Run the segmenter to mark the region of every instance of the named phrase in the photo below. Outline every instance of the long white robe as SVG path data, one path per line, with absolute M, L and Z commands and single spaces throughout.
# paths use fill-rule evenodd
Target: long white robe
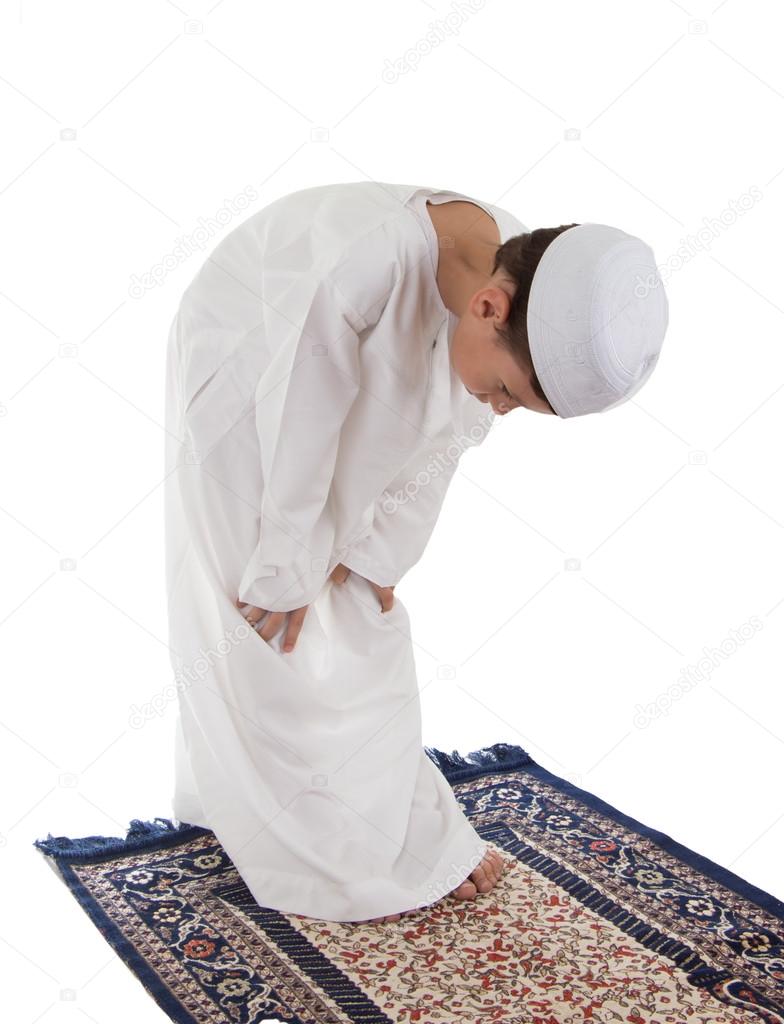
M 457 319 L 444 306 L 436 285 L 438 241 L 424 203 L 467 199 L 495 217 L 502 241 L 528 230 L 507 211 L 456 192 L 376 182 L 354 182 L 307 189 L 288 194 L 246 219 L 218 244 L 182 296 L 169 333 L 166 376 L 166 565 L 171 658 L 178 690 L 173 816 L 212 829 L 258 903 L 280 911 L 336 921 L 359 920 L 427 905 L 454 889 L 481 860 L 487 846 L 466 818 L 449 785 L 423 750 L 419 698 L 408 615 L 399 597 L 384 615 L 368 580 L 394 585 L 423 553 L 462 450 L 482 441 L 494 418 L 488 406 L 469 395 L 449 364 L 449 344 Z M 234 602 L 237 595 L 245 602 L 279 612 L 310 604 L 294 652 L 282 653 L 282 632 L 267 644 L 249 628 Z M 354 570 L 342 586 L 327 579 L 338 561 Z

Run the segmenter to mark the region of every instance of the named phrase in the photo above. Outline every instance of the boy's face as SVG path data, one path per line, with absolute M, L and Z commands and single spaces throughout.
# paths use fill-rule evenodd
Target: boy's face
M 523 407 L 536 412 L 555 414 L 551 406 L 534 392 L 530 376 L 496 338 L 496 327 L 506 322 L 510 303 L 509 292 L 499 283 L 476 292 L 455 329 L 450 348 L 450 363 L 468 391 L 481 401 L 489 403 L 496 415 L 503 415 L 515 408 Z

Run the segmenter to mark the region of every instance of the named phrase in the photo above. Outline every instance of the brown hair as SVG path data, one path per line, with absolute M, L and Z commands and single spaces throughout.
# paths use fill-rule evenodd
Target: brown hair
M 502 327 L 496 329 L 497 338 L 501 344 L 515 359 L 520 367 L 530 376 L 534 393 L 552 409 L 534 369 L 530 351 L 527 323 L 528 300 L 534 273 L 547 247 L 560 233 L 578 224 L 570 224 L 552 228 L 542 228 L 512 237 L 497 248 L 492 273 L 500 269 L 517 285 L 511 302 L 508 319 Z

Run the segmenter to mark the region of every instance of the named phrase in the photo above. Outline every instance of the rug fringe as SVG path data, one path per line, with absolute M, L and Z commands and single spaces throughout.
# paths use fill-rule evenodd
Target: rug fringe
M 182 836 L 187 831 L 204 832 L 204 829 L 182 822 L 176 825 L 171 819 L 157 817 L 150 821 L 131 819 L 125 838 L 113 836 L 102 836 L 98 835 L 76 838 L 61 836 L 56 837 L 50 832 L 45 839 L 34 840 L 34 846 L 46 855 L 58 859 L 68 859 L 125 853 L 145 848 L 163 839 Z
M 501 742 L 470 752 L 464 756 L 460 755 L 456 749 L 451 754 L 425 745 L 425 752 L 442 772 L 448 781 L 461 780 L 487 773 L 487 771 L 511 770 L 533 763 L 532 758 L 523 748 L 516 745 Z

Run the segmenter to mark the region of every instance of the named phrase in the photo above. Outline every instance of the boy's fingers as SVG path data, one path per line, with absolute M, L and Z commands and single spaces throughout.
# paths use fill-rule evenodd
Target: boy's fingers
M 392 608 L 394 599 L 392 587 L 381 587 L 374 584 L 374 586 L 381 602 L 381 611 L 386 612 Z
M 247 623 L 253 627 L 268 613 L 265 609 L 254 606 L 250 606 L 245 616 Z
M 256 631 L 263 640 L 268 641 L 277 634 L 288 613 L 284 612 L 269 612 L 268 616 L 262 627 Z
M 284 653 L 293 650 L 303 625 L 308 606 L 305 606 L 298 609 L 292 610 L 289 614 L 287 629 L 284 637 L 283 648 Z
M 349 569 L 341 563 L 337 564 L 330 575 L 330 577 L 335 583 L 344 583 L 350 573 Z

